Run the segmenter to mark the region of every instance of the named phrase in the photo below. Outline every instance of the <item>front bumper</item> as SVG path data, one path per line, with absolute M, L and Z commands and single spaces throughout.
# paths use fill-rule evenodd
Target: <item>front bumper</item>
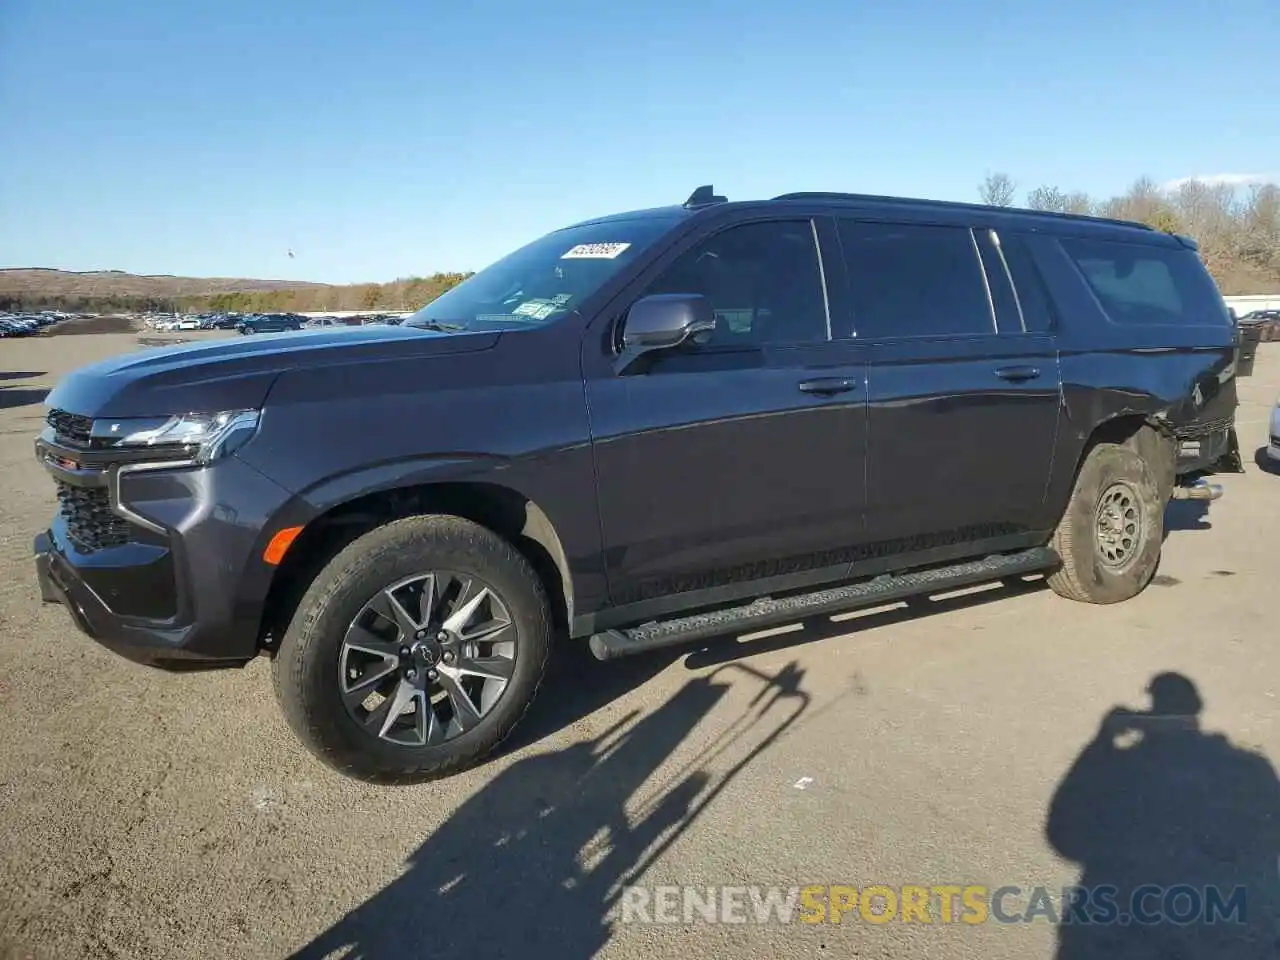
M 90 586 L 83 581 L 63 554 L 59 552 L 49 534 L 37 535 L 34 544 L 36 574 L 41 597 L 44 602 L 62 604 L 76 626 L 86 635 L 108 649 L 136 663 L 173 671 L 208 669 L 243 665 L 253 654 L 244 655 L 242 645 L 232 637 L 219 637 L 218 625 L 209 624 L 168 625 L 161 622 L 131 621 L 114 613 Z
M 261 558 L 273 516 L 290 513 L 291 495 L 233 456 L 209 466 L 149 470 L 122 475 L 112 469 L 68 469 L 59 449 L 37 446 L 47 469 L 60 483 L 60 501 L 75 508 L 79 496 L 109 498 L 113 539 L 86 543 L 87 536 L 104 530 L 100 515 L 90 528 L 61 512 L 34 542 L 36 575 L 42 600 L 63 604 L 79 629 L 105 647 L 137 663 L 174 671 L 241 665 L 258 654 L 262 614 L 274 569 Z M 120 537 L 119 521 L 125 521 L 127 535 Z

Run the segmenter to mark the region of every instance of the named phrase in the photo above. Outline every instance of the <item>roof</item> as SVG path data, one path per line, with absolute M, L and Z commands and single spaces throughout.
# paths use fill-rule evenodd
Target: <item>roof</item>
M 565 229 L 592 224 L 629 220 L 648 219 L 664 219 L 669 220 L 673 223 L 690 215 L 696 211 L 677 205 L 640 209 L 620 212 L 593 218 L 575 223 L 564 228 Z
M 723 197 L 713 196 L 710 186 L 699 188 L 685 204 L 626 211 L 582 221 L 574 226 L 639 219 L 666 219 L 673 223 L 709 210 L 729 207 L 736 208 L 779 209 L 790 203 L 807 202 L 854 209 L 872 210 L 881 213 L 891 210 L 927 217 L 931 213 L 953 215 L 958 212 L 969 212 L 994 219 L 1040 221 L 1047 225 L 1079 224 L 1141 231 L 1153 238 L 1167 238 L 1172 243 L 1178 243 L 1177 239 L 1141 222 L 1087 215 L 918 198 L 817 191 L 787 193 L 772 198 L 730 202 Z
M 772 201 L 791 201 L 806 200 L 865 206 L 883 206 L 909 208 L 920 210 L 970 211 L 996 216 L 1043 218 L 1127 227 L 1150 231 L 1155 229 L 1140 222 L 1081 214 L 1035 210 L 1026 208 L 997 206 L 966 202 L 934 200 L 917 198 L 830 192 L 793 192 L 774 197 Z

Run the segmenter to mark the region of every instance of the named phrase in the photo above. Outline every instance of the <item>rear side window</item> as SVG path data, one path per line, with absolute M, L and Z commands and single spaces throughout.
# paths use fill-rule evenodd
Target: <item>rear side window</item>
M 995 331 L 991 302 L 973 236 L 968 228 L 839 220 L 838 229 L 848 274 L 857 337 L 888 338 L 989 334 Z
M 1123 325 L 1230 324 L 1230 318 L 1222 299 L 1196 254 L 1188 249 L 1175 249 L 1123 242 L 1064 238 L 1059 242 L 1076 265 L 1111 321 Z

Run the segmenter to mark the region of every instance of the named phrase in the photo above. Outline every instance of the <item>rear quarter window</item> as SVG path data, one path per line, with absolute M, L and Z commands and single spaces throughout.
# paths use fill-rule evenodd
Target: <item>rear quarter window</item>
M 1196 254 L 1191 249 L 1176 249 L 1116 241 L 1064 238 L 1059 241 L 1080 272 L 1109 319 L 1117 325 L 1231 325 L 1230 315 L 1214 283 Z

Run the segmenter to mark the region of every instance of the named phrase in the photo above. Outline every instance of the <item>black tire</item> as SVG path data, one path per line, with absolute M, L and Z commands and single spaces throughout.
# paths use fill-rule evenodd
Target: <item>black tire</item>
M 526 558 L 509 543 L 483 526 L 453 516 L 423 515 L 395 521 L 357 538 L 329 561 L 306 592 L 282 640 L 272 668 L 276 694 L 287 723 L 308 749 L 327 765 L 350 777 L 376 783 L 416 783 L 448 776 L 480 763 L 507 737 L 529 707 L 543 676 L 550 650 L 552 630 L 550 608 L 543 586 Z M 476 725 L 437 745 L 409 745 L 389 742 L 359 724 L 344 705 L 339 687 L 341 650 L 348 628 L 372 598 L 390 585 L 428 570 L 446 570 L 481 579 L 501 598 L 515 632 L 515 657 L 511 676 L 498 699 Z
M 1101 604 L 1121 602 L 1137 595 L 1149 584 L 1159 564 L 1163 539 L 1163 520 L 1168 491 L 1154 468 L 1131 447 L 1102 442 L 1090 449 L 1081 466 L 1072 494 L 1051 542 L 1063 565 L 1046 578 L 1054 592 L 1073 600 Z M 1100 532 L 1100 518 L 1104 496 L 1120 516 L 1114 525 L 1109 517 L 1107 533 Z M 1130 520 L 1134 521 L 1128 547 L 1124 547 Z

